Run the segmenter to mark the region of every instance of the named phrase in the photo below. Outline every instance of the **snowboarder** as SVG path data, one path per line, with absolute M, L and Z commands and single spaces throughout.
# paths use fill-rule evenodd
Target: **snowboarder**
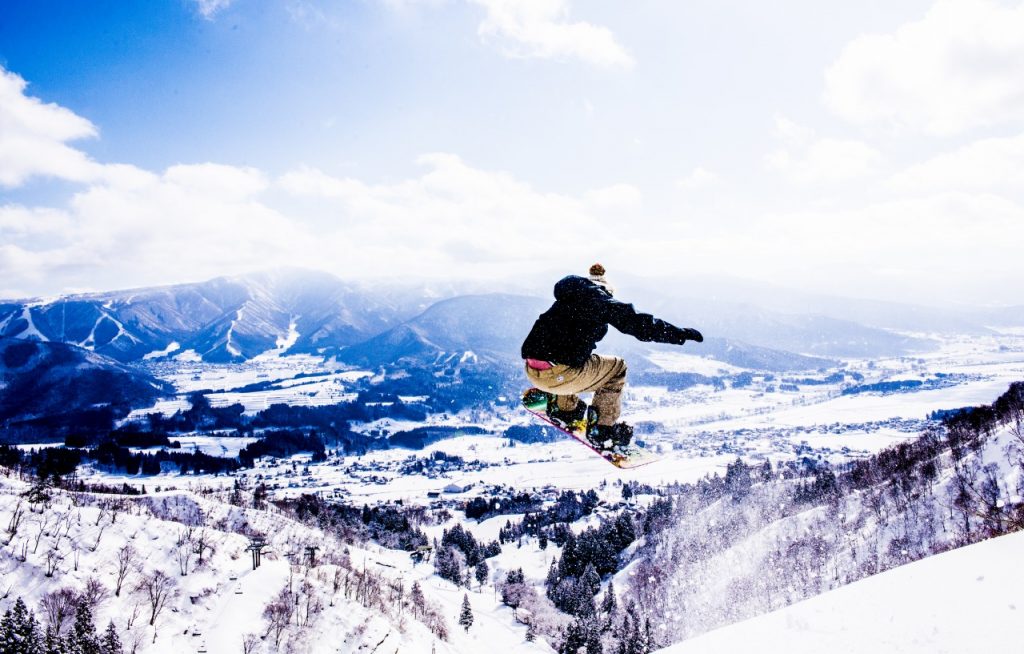
M 537 319 L 521 348 L 526 374 L 535 387 L 556 396 L 555 406 L 548 410 L 548 416 L 560 424 L 570 424 L 584 419 L 588 407 L 578 396 L 579 392 L 594 392 L 591 410 L 596 411 L 596 424 L 588 431 L 587 438 L 600 447 L 624 447 L 632 439 L 633 427 L 619 421 L 621 392 L 624 388 L 627 368 L 625 361 L 619 357 L 594 354 L 597 342 L 605 336 L 609 325 L 642 341 L 682 345 L 687 341 L 703 342 L 703 335 L 695 329 L 677 327 L 647 314 L 636 312 L 633 306 L 613 299 L 614 290 L 605 278 L 606 270 L 598 262 L 589 269 L 589 278 L 570 274 L 555 284 L 553 305 Z

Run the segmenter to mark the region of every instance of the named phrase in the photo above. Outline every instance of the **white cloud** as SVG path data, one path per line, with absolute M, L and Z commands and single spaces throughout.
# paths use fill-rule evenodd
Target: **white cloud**
M 478 27 L 478 33 L 482 40 L 494 43 L 507 56 L 513 58 L 536 58 L 577 59 L 593 65 L 612 68 L 631 68 L 635 63 L 632 57 L 617 40 L 609 28 L 582 21 L 570 21 L 570 0 L 464 0 L 485 9 L 486 15 Z M 451 0 L 378 0 L 390 9 L 399 13 L 405 13 L 418 8 L 435 8 L 447 4 Z
M 1014 137 L 982 139 L 951 152 L 941 154 L 919 164 L 912 166 L 896 175 L 890 181 L 890 186 L 897 190 L 914 192 L 952 189 L 981 191 L 1002 189 L 1019 192 L 1024 189 L 1024 133 Z
M 777 150 L 766 157 L 766 163 L 769 168 L 782 174 L 790 180 L 799 184 L 834 183 L 863 177 L 871 174 L 877 170 L 882 158 L 878 151 L 859 141 L 823 138 L 813 142 L 802 151 L 796 152 L 786 149 Z
M 254 168 L 248 167 L 243 168 L 213 163 L 177 165 L 168 168 L 164 175 L 164 180 L 195 192 L 222 199 L 243 199 L 257 194 L 267 188 L 268 180 L 262 172 Z
M 816 138 L 813 130 L 782 117 L 776 117 L 776 135 L 783 141 L 784 146 L 765 156 L 765 164 L 769 169 L 781 174 L 794 183 L 805 184 L 835 183 L 863 177 L 876 172 L 880 167 L 883 157 L 877 150 L 860 141 L 829 138 Z
M 16 205 L 0 206 L 0 235 L 15 236 L 21 236 L 37 234 L 53 234 L 69 229 L 72 225 L 67 214 L 60 210 L 49 208 L 28 208 Z
M 776 137 L 785 144 L 793 146 L 801 146 L 806 144 L 814 138 L 815 134 L 814 130 L 806 126 L 797 123 L 781 115 L 774 116 L 774 132 Z
M 1024 258 L 1019 255 L 1020 244 L 1024 242 L 1024 206 L 990 194 L 939 193 L 924 197 L 880 202 L 846 209 L 754 214 L 741 229 L 678 232 L 655 240 L 647 238 L 627 239 L 616 248 L 619 256 L 631 263 L 631 272 L 652 275 L 686 272 L 698 275 L 719 272 L 837 296 L 872 297 L 940 306 L 956 301 L 969 303 L 1004 302 L 1008 300 L 1006 281 L 1024 276 Z
M 199 12 L 206 20 L 212 20 L 217 14 L 231 5 L 235 0 L 195 0 Z
M 537 260 L 558 261 L 566 256 L 566 244 L 577 243 L 584 233 L 594 242 L 577 248 L 581 256 L 616 235 L 605 227 L 615 221 L 622 211 L 634 211 L 640 199 L 636 188 L 621 184 L 585 193 L 578 197 L 540 191 L 504 172 L 475 169 L 453 154 L 438 153 L 421 156 L 418 162 L 427 169 L 421 176 L 388 184 L 370 184 L 353 178 L 336 178 L 309 167 L 279 177 L 278 186 L 299 201 L 308 201 L 304 214 L 321 227 L 316 239 L 331 252 L 345 252 L 346 273 L 381 275 L 415 270 L 425 274 L 452 274 L 468 276 L 501 276 L 517 266 L 532 268 Z
M 17 187 L 33 176 L 48 176 L 77 181 L 92 179 L 100 173 L 100 167 L 83 153 L 67 145 L 68 141 L 97 136 L 97 130 L 89 121 L 56 104 L 45 104 L 38 99 L 25 94 L 27 84 L 21 77 L 0 67 L 0 186 Z
M 615 184 L 610 186 L 589 191 L 584 194 L 584 200 L 587 208 L 599 212 L 624 213 L 635 213 L 641 209 L 643 201 L 643 194 L 637 187 L 627 184 Z
M 588 63 L 609 67 L 632 67 L 634 61 L 608 28 L 584 22 L 568 22 L 568 0 L 470 0 L 486 8 L 488 14 L 477 30 L 483 39 L 495 39 L 509 56 L 531 58 L 577 58 Z
M 415 275 L 502 278 L 512 270 L 533 270 L 540 260 L 556 266 L 568 257 L 590 258 L 595 248 L 610 247 L 621 232 L 621 216 L 636 214 L 642 201 L 638 189 L 621 183 L 574 196 L 540 191 L 504 172 L 476 169 L 452 154 L 438 153 L 421 156 L 422 174 L 392 183 L 376 184 L 353 178 L 337 178 L 312 168 L 299 168 L 272 181 L 260 170 L 208 163 L 172 166 L 159 175 L 127 166 L 109 166 L 63 207 L 0 206 L 0 290 L 81 287 L 83 279 L 98 289 L 145 285 L 204 278 L 278 265 L 302 265 L 352 277 Z
M 1018 254 L 1019 244 L 1024 242 L 1024 207 L 994 195 L 949 192 L 918 198 L 887 201 L 841 211 L 812 211 L 767 217 L 746 234 L 741 248 L 771 254 L 758 261 L 765 270 L 801 283 L 830 287 L 842 294 L 884 297 L 916 291 L 919 303 L 945 303 L 952 297 L 982 301 L 979 291 L 998 298 L 1005 280 L 1024 275 L 1024 260 Z
M 719 176 L 715 173 L 706 169 L 702 166 L 698 166 L 685 177 L 675 181 L 675 187 L 685 191 L 695 191 L 707 188 L 716 185 L 721 182 Z
M 857 124 L 877 123 L 941 135 L 955 134 L 972 128 L 1020 121 L 1024 116 L 1024 13 L 1024 5 L 1009 7 L 986 0 L 939 0 L 921 20 L 905 24 L 889 34 L 872 34 L 858 37 L 846 46 L 836 62 L 826 72 L 825 103 L 838 115 Z
M 631 68 L 635 61 L 609 29 L 583 21 L 574 22 L 569 19 L 569 0 L 467 0 L 484 8 L 487 14 L 477 29 L 481 39 L 495 43 L 506 56 L 517 58 L 538 58 L 577 59 L 597 66 L 615 68 Z
M 412 11 L 421 7 L 428 8 L 436 8 L 447 4 L 452 0 L 380 0 L 390 9 L 399 12 L 405 12 Z

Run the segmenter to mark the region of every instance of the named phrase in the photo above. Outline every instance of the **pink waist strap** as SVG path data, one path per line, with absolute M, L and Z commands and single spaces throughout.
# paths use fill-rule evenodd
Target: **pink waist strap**
M 550 362 L 541 360 L 531 359 L 527 358 L 526 362 L 529 367 L 536 370 L 547 370 L 552 368 L 553 366 Z

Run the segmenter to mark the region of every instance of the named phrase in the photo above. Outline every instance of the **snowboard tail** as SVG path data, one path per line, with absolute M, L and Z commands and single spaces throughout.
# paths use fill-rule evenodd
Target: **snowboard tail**
M 633 443 L 621 448 L 605 448 L 587 439 L 588 418 L 584 418 L 568 424 L 564 424 L 551 418 L 548 414 L 548 408 L 552 403 L 553 395 L 536 388 L 530 388 L 523 393 L 522 404 L 527 410 L 584 445 L 616 467 L 623 469 L 629 469 L 639 467 L 656 461 L 661 457 Z M 588 410 L 587 417 L 592 414 Z

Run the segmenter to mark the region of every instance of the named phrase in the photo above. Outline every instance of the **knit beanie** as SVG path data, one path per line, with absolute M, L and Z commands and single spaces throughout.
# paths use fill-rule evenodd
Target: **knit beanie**
M 605 277 L 606 270 L 603 265 L 599 263 L 594 263 L 589 270 L 589 279 L 594 282 L 604 287 L 608 292 L 610 294 L 614 295 L 614 289 L 608 282 Z

